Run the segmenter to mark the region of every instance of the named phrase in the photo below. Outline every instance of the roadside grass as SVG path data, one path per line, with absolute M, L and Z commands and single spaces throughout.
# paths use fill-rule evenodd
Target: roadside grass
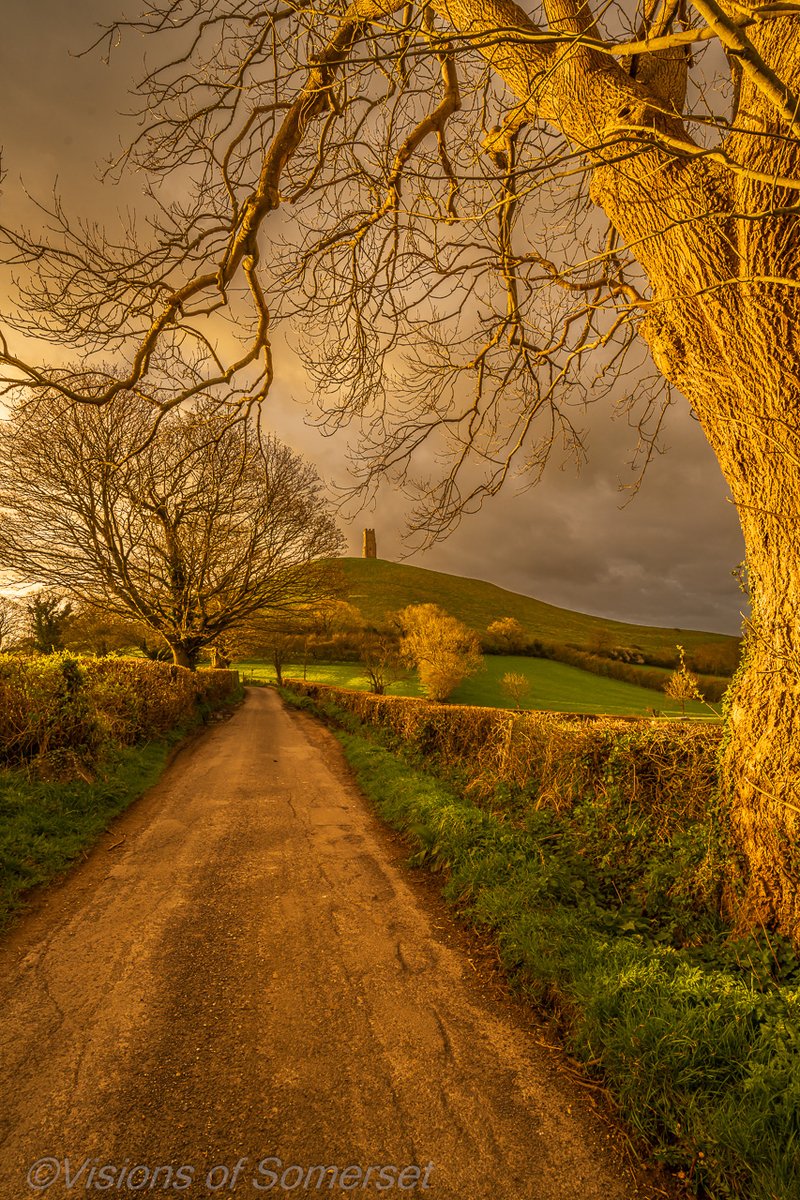
M 716 911 L 720 882 L 725 869 L 725 848 L 712 814 L 677 828 L 667 842 L 642 835 L 640 816 L 625 828 L 625 797 L 616 797 L 612 822 L 591 795 L 560 815 L 500 791 L 489 804 L 478 805 L 463 795 L 455 779 L 438 777 L 388 743 L 387 736 L 331 704 L 315 705 L 307 698 L 284 692 L 287 702 L 317 713 L 333 724 L 360 784 L 383 818 L 407 837 L 413 849 L 412 863 L 443 873 L 444 894 L 464 918 L 494 938 L 507 973 L 517 988 L 554 1019 L 568 1048 L 615 1102 L 623 1119 L 661 1161 L 685 1181 L 688 1192 L 706 1200 L 798 1200 L 800 1181 L 800 965 L 790 946 L 778 938 L 734 937 Z M 627 846 L 624 856 L 613 852 L 619 840 Z
M 195 721 L 176 728 L 163 737 L 135 746 L 106 745 L 97 761 L 83 771 L 83 777 L 44 779 L 35 764 L 28 768 L 0 769 L 0 931 L 24 905 L 24 897 L 33 887 L 53 881 L 75 862 L 107 829 L 111 821 L 159 780 L 171 752 L 212 710 L 201 705 Z M 241 699 L 241 692 L 216 708 L 228 707 Z
M 138 747 L 115 748 L 106 753 L 95 778 L 90 780 L 44 781 L 23 770 L 0 770 L 0 929 L 22 905 L 22 896 L 33 887 L 50 881 L 60 874 L 96 840 L 114 818 L 156 782 L 164 768 L 170 749 L 183 735 L 176 733 L 168 738 Z
M 504 708 L 511 705 L 499 684 L 506 671 L 522 674 L 530 681 L 530 691 L 520 707 L 532 710 L 615 715 L 651 715 L 654 710 L 673 717 L 682 713 L 680 703 L 669 699 L 664 693 L 600 676 L 550 660 L 525 657 L 486 655 L 484 669 L 460 685 L 450 698 L 452 703 Z M 309 662 L 305 669 L 305 680 L 353 690 L 369 691 L 369 684 L 359 663 L 331 663 Z M 276 682 L 276 676 L 270 663 L 247 661 L 235 664 L 245 682 Z M 388 694 L 402 696 L 419 696 L 423 694 L 415 676 L 391 686 Z M 699 719 L 715 719 L 714 712 L 699 702 L 691 701 L 686 703 L 686 716 Z M 303 664 L 289 664 L 283 670 L 284 678 L 304 678 Z

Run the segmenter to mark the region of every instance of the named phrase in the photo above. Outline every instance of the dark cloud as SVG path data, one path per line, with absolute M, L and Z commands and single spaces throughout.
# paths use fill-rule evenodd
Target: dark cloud
M 632 433 L 623 421 L 613 422 L 598 410 L 587 417 L 591 462 L 578 477 L 572 470 L 551 469 L 537 488 L 515 493 L 513 485 L 462 524 L 446 543 L 410 560 L 422 566 L 486 579 L 555 604 L 639 622 L 737 632 L 744 599 L 730 573 L 744 555 L 737 522 L 714 457 L 682 400 L 670 411 L 664 438 L 669 450 L 653 462 L 641 490 L 626 507 L 617 482 L 631 480 L 624 466 L 630 455 Z M 31 220 L 31 210 L 18 185 L 20 175 L 33 192 L 46 199 L 57 175 L 67 203 L 86 217 L 102 218 L 135 201 L 137 187 L 129 182 L 122 191 L 99 186 L 95 163 L 119 147 L 121 122 L 116 114 L 127 107 L 126 82 L 143 50 L 134 39 L 107 68 L 96 55 L 74 58 L 96 37 L 96 23 L 117 14 L 117 4 L 99 0 L 66 5 L 56 0 L 6 0 L 3 61 L 0 73 L 0 105 L 4 115 L 4 221 Z M 343 438 L 324 439 L 303 421 L 307 387 L 297 361 L 283 357 L 267 418 L 279 434 L 316 463 L 323 476 L 343 482 L 346 472 Z M 381 557 L 400 558 L 406 505 L 395 490 L 383 488 L 376 509 L 354 518 L 348 530 L 351 552 L 359 554 L 362 525 L 375 525 Z

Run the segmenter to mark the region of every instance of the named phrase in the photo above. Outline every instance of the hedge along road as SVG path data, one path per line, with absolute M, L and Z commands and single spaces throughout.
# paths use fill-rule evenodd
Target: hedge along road
M 343 770 L 335 741 L 307 717 L 285 711 L 274 691 L 249 689 L 245 705 L 182 752 L 156 787 L 118 822 L 88 860 L 17 925 L 0 953 L 2 1023 L 0 1197 L 106 1195 L 423 1195 L 449 1200 L 622 1200 L 665 1195 L 660 1186 L 622 1169 L 609 1132 L 509 1000 L 484 983 L 469 959 L 465 939 L 430 888 L 417 886 L 394 837 L 381 826 Z

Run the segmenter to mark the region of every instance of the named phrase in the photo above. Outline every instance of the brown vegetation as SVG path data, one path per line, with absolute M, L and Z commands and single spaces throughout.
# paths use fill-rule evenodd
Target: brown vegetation
M 460 621 L 433 604 L 410 605 L 397 614 L 397 620 L 402 631 L 400 642 L 400 655 L 407 664 L 416 668 L 420 684 L 431 700 L 444 701 L 462 681 L 480 669 L 482 662 L 479 640 L 476 634 Z
M 0 655 L 0 764 L 11 765 L 37 760 L 85 773 L 100 750 L 109 745 L 132 745 L 141 741 L 160 737 L 195 718 L 198 704 L 216 706 L 234 694 L 239 682 L 236 671 L 191 671 L 169 664 L 113 657 L 96 659 L 54 654 L 45 656 Z
M 568 809 L 580 795 L 615 790 L 628 798 L 631 805 L 656 814 L 664 836 L 690 819 L 706 815 L 718 783 L 717 762 L 722 734 L 719 726 L 618 718 L 571 717 L 543 712 L 523 712 L 452 705 L 445 707 L 414 698 L 379 696 L 295 681 L 287 686 L 324 704 L 327 698 L 365 722 L 386 729 L 425 758 L 434 756 L 449 769 L 458 769 L 475 795 L 490 797 L 502 783 L 523 793 L 534 806 L 546 806 L 558 812 Z

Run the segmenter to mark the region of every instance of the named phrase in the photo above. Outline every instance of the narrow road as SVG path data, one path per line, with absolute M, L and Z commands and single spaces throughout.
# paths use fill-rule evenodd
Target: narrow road
M 487 994 L 447 913 L 416 886 L 396 847 L 338 764 L 330 735 L 284 709 L 273 691 L 250 689 L 244 706 L 181 753 L 157 787 L 127 813 L 82 866 L 20 922 L 0 951 L 2 1054 L 0 1065 L 0 1198 L 16 1200 L 37 1194 L 25 1177 L 39 1159 L 32 1180 L 46 1196 L 159 1195 L 406 1194 L 449 1200 L 640 1200 L 666 1194 L 653 1184 L 631 1182 L 611 1147 L 609 1133 L 507 1002 Z

